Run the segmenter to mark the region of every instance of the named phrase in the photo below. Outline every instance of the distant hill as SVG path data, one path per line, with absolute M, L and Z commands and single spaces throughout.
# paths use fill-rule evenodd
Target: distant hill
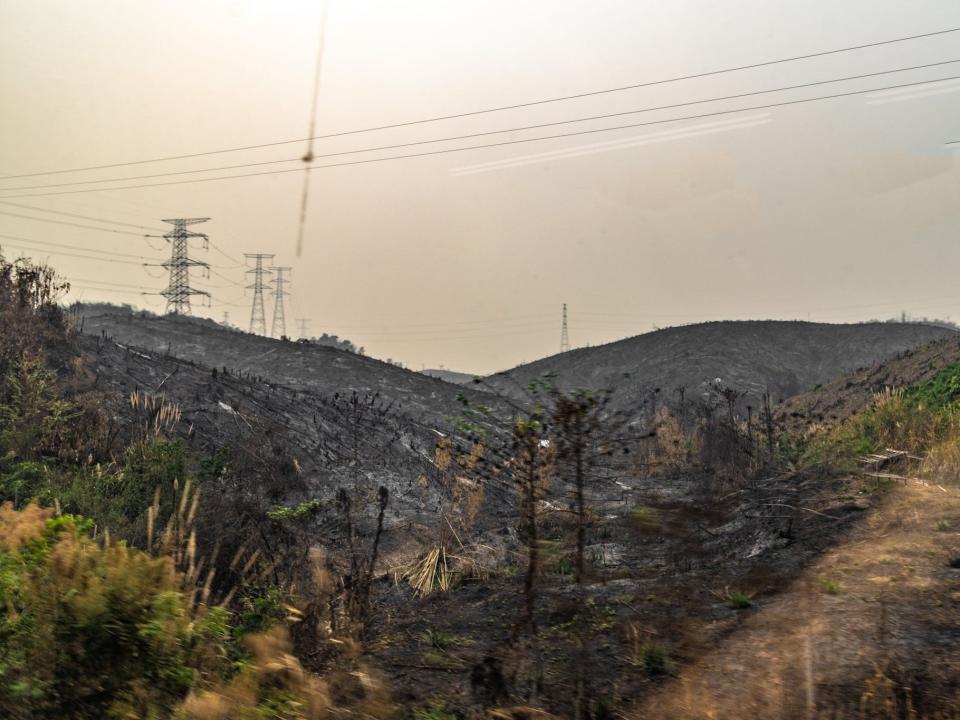
M 679 387 L 684 387 L 686 400 L 694 399 L 719 378 L 721 384 L 747 393 L 744 403 L 758 405 L 765 388 L 769 388 L 775 402 L 810 389 L 848 372 L 889 358 L 932 341 L 958 336 L 952 329 L 917 323 L 824 324 L 793 321 L 723 321 L 668 328 L 600 346 L 578 349 L 536 361 L 486 378 L 483 384 L 509 396 L 521 397 L 531 381 L 552 375 L 554 384 L 563 388 L 618 389 L 615 405 L 620 408 L 638 407 L 655 392 L 659 402 L 675 401 Z
M 443 369 L 426 369 L 421 371 L 422 374 L 437 378 L 449 383 L 462 385 L 471 384 L 477 376 L 474 374 L 464 373 Z

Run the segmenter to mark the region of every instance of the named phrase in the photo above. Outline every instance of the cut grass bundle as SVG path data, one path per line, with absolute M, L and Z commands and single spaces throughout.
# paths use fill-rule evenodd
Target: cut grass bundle
M 441 545 L 434 548 L 421 560 L 413 565 L 404 575 L 419 596 L 423 597 L 437 590 L 444 592 L 450 589 L 454 575 L 447 562 L 445 550 Z

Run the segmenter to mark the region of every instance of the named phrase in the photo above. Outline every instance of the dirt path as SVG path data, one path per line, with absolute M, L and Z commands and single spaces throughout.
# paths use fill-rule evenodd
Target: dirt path
M 635 718 L 680 719 L 703 718 L 890 718 L 905 717 L 908 704 L 922 714 L 947 707 L 956 713 L 960 675 L 960 569 L 949 567 L 960 558 L 960 491 L 913 481 L 890 489 L 882 503 L 844 541 L 823 555 L 783 592 L 756 607 L 724 645 L 713 650 L 648 696 L 630 716 Z

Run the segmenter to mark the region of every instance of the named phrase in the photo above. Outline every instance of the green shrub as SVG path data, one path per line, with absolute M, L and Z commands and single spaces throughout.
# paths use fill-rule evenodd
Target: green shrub
M 11 452 L 6 458 L 0 459 L 0 502 L 11 502 L 15 508 L 19 509 L 23 507 L 33 499 L 39 499 L 45 506 L 53 503 L 53 493 L 50 486 L 50 479 L 46 468 L 42 463 L 34 461 L 15 461 Z
M 638 655 L 635 659 L 635 663 L 640 665 L 649 675 L 653 676 L 666 674 L 669 668 L 668 655 L 664 648 L 653 642 L 647 641 L 642 644 L 639 649 Z
M 0 509 L 0 604 L 8 610 L 0 616 L 0 716 L 12 718 L 57 717 L 85 718 L 156 717 L 177 704 L 202 676 L 221 670 L 228 630 L 226 610 L 218 608 L 193 610 L 183 599 L 181 581 L 168 558 L 153 558 L 121 543 L 105 546 L 90 537 L 92 522 L 69 516 L 54 518 L 34 504 L 19 512 L 8 504 Z
M 261 633 L 271 629 L 280 623 L 289 614 L 285 608 L 285 599 L 282 592 L 278 588 L 273 587 L 265 589 L 245 588 L 239 593 L 239 603 L 240 609 L 237 614 L 234 630 L 235 637 L 239 639 L 247 635 Z

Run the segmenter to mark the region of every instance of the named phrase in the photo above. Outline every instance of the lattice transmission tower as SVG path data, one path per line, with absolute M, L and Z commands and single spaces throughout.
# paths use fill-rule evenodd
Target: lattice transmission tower
M 309 318 L 296 318 L 295 321 L 297 325 L 298 329 L 298 339 L 304 339 L 308 338 L 308 332 L 311 321 Z
M 565 302 L 562 307 L 562 326 L 560 348 L 561 353 L 566 352 L 570 350 L 570 344 L 568 330 L 568 323 L 567 306 Z
M 272 270 L 276 272 L 276 276 L 273 289 L 274 309 L 271 330 L 271 336 L 281 338 L 286 336 L 286 325 L 285 316 L 284 297 L 290 294 L 284 288 L 285 284 L 291 282 L 284 274 L 292 271 L 291 267 L 273 267 Z
M 186 227 L 208 221 L 211 218 L 178 218 L 162 220 L 173 225 L 173 229 L 162 236 L 170 245 L 171 249 L 170 259 L 160 264 L 168 273 L 168 286 L 158 294 L 163 296 L 167 302 L 165 313 L 170 314 L 182 314 L 187 315 L 191 313 L 191 296 L 211 297 L 208 292 L 192 288 L 190 284 L 190 268 L 202 268 L 205 272 L 209 272 L 209 263 L 189 258 L 189 244 L 192 239 L 199 238 L 203 240 L 203 249 L 208 250 L 209 242 L 206 234 L 190 231 Z
M 272 274 L 271 270 L 264 264 L 271 261 L 275 254 L 251 253 L 246 253 L 245 258 L 254 260 L 254 266 L 245 273 L 253 275 L 253 281 L 251 285 L 246 286 L 246 289 L 253 290 L 253 296 L 249 331 L 255 334 L 266 335 L 266 326 L 263 293 L 272 287 L 269 281 L 264 278 Z

